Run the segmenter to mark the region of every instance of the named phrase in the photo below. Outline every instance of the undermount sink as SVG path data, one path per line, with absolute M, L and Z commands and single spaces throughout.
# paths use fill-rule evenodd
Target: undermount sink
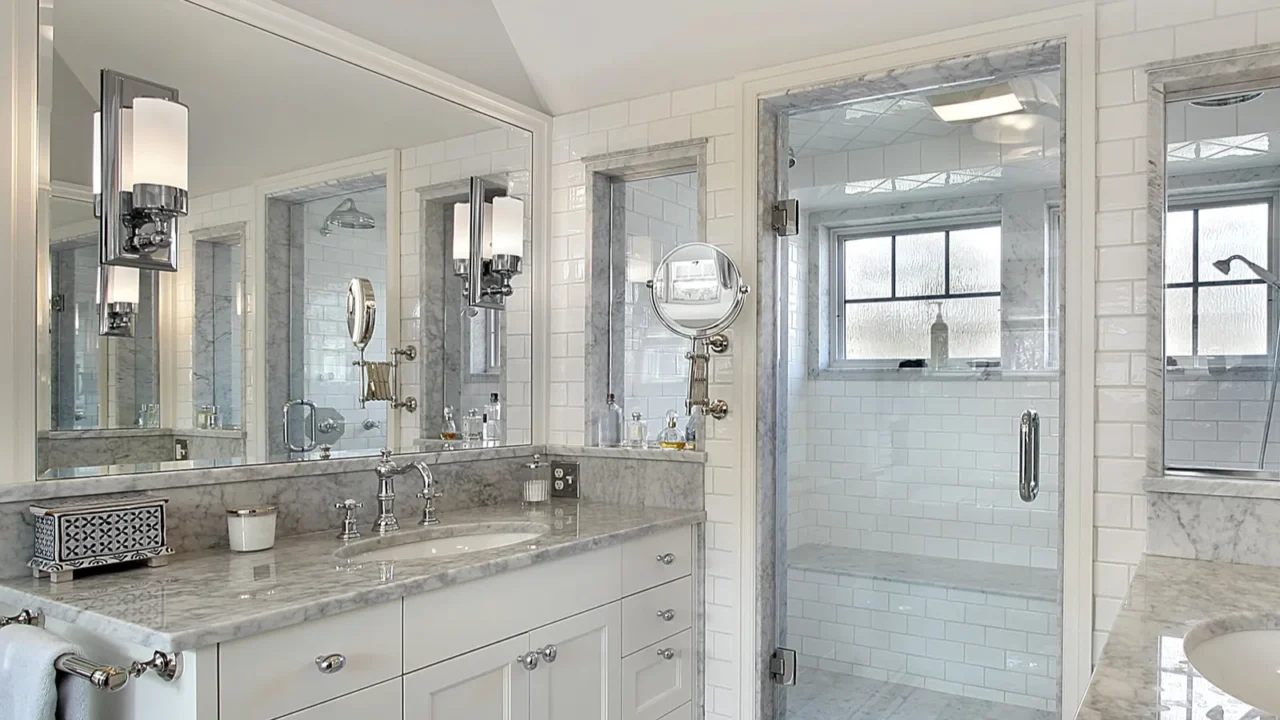
M 455 526 L 403 531 L 386 536 L 356 542 L 342 548 L 335 553 L 339 558 L 355 561 L 383 561 L 428 559 L 481 551 L 530 541 L 546 533 L 550 528 L 534 523 L 507 523 L 466 526 Z
M 1237 616 L 1209 621 L 1192 629 L 1184 639 L 1184 652 L 1191 665 L 1208 681 L 1239 700 L 1265 712 L 1280 715 L 1280 617 L 1255 617 Z

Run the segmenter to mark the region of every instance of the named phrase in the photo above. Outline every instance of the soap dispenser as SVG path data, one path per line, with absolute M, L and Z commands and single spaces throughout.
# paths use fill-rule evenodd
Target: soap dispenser
M 666 426 L 659 434 L 657 439 L 659 445 L 662 449 L 675 450 L 683 450 L 686 445 L 686 438 L 684 432 L 677 427 L 678 414 L 673 410 L 669 410 L 666 416 Z
M 942 369 L 949 360 L 949 328 L 942 315 L 942 302 L 936 302 L 937 308 L 936 318 L 930 328 L 930 367 L 935 370 Z

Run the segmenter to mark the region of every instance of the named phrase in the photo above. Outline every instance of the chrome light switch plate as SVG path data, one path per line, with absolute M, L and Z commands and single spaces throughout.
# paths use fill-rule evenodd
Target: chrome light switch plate
M 579 464 L 575 462 L 563 461 L 552 461 L 551 466 L 551 496 L 555 498 L 567 498 L 576 499 L 580 498 L 579 479 Z

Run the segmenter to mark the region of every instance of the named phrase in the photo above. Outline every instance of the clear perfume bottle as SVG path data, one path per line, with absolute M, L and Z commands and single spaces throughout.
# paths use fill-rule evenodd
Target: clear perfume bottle
M 666 421 L 666 426 L 659 434 L 657 439 L 660 447 L 664 449 L 677 450 L 683 450 L 686 445 L 686 440 L 685 433 L 677 427 L 678 414 L 673 410 L 667 412 Z
M 632 415 L 632 419 L 627 422 L 626 435 L 626 446 L 634 448 L 644 448 L 647 444 L 647 424 L 643 419 L 641 413 L 635 411 Z
M 624 419 L 623 409 L 616 403 L 615 394 L 611 393 L 607 395 L 607 402 L 599 417 L 597 432 L 597 443 L 599 447 L 615 447 L 623 445 Z
M 698 432 L 702 417 L 700 406 L 695 405 L 690 408 L 688 421 L 686 423 L 685 430 L 686 450 L 696 450 L 698 442 Z
M 459 434 L 457 425 L 454 418 L 454 409 L 450 406 L 445 406 L 443 410 L 443 418 L 440 430 L 440 439 L 448 441 L 454 441 L 459 439 Z
M 462 439 L 468 446 L 475 447 L 482 441 L 484 420 L 478 409 L 473 408 L 469 410 L 462 420 Z
M 497 445 L 501 443 L 504 432 L 504 428 L 502 420 L 502 407 L 498 393 L 491 393 L 489 401 L 484 407 L 483 420 L 483 439 L 486 445 Z

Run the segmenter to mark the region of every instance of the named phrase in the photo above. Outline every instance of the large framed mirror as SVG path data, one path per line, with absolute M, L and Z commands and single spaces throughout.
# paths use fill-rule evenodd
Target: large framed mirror
M 1195 65 L 1155 69 L 1150 72 L 1151 126 L 1149 130 L 1152 206 L 1148 218 L 1151 253 L 1148 271 L 1149 339 L 1149 402 L 1160 411 L 1149 437 L 1149 475 L 1206 475 L 1280 479 L 1280 431 L 1275 428 L 1280 287 L 1276 274 L 1280 253 L 1280 53 L 1272 52 L 1242 60 L 1224 55 Z
M 531 323 L 535 271 L 543 261 L 534 251 L 535 178 L 533 132 L 236 19 L 217 3 L 194 0 L 66 0 L 48 8 L 39 75 L 43 167 L 51 181 L 39 215 L 40 309 L 50 331 L 37 340 L 36 479 L 357 456 L 387 448 L 403 452 L 531 443 L 535 335 Z M 501 310 L 472 308 L 455 262 L 468 248 L 454 241 L 457 204 L 468 202 L 472 177 L 484 180 L 484 204 L 505 203 L 505 249 L 518 260 L 503 265 Z M 107 268 L 103 229 L 122 222 L 136 238 L 161 238 L 172 222 L 177 271 Z M 378 320 L 362 351 L 352 344 L 346 324 L 347 290 L 354 277 L 367 279 Z M 360 360 L 375 363 L 399 361 L 395 397 L 412 403 L 370 399 Z M 473 444 L 449 433 L 472 413 L 501 422 Z M 150 87 L 163 88 L 182 122 L 166 125 L 149 116 Z M 104 187 L 120 186 L 123 209 L 104 201 Z

